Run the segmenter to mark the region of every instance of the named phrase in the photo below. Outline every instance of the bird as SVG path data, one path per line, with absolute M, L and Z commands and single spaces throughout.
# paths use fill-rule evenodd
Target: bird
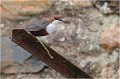
M 70 22 L 62 20 L 62 16 L 60 15 L 53 15 L 49 16 L 46 16 L 34 18 L 22 25 L 24 30 L 25 30 L 29 33 L 33 35 L 37 38 L 38 42 L 41 43 L 41 44 L 47 52 L 51 59 L 53 59 L 53 57 L 50 53 L 49 51 L 43 43 L 44 42 L 40 42 L 42 41 L 37 37 L 41 36 L 45 36 L 48 35 L 52 33 L 57 29 L 55 28 L 59 26 L 57 25 L 61 22 L 68 23 Z
M 68 22 L 61 19 L 63 17 L 60 15 L 51 15 L 53 16 L 40 17 L 34 18 L 32 19 L 28 22 L 23 25 L 24 29 L 32 34 L 32 35 L 37 36 L 45 36 L 49 34 L 50 34 L 56 30 L 56 28 L 60 22 L 62 22 L 66 23 Z

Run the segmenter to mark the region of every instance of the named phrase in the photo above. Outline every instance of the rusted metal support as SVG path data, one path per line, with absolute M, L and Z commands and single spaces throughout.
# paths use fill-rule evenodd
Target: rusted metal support
M 64 76 L 68 78 L 92 78 L 91 76 L 86 73 L 81 69 L 77 67 L 66 59 L 59 54 L 49 47 L 46 46 L 46 47 L 49 51 L 50 53 L 53 57 L 53 59 L 50 58 L 50 57 L 44 48 L 41 44 L 42 43 L 37 42 L 37 39 L 35 37 L 24 30 L 22 29 L 13 29 L 12 32 L 12 36 L 11 40 L 26 50 L 39 59 L 44 62 L 52 68 Z

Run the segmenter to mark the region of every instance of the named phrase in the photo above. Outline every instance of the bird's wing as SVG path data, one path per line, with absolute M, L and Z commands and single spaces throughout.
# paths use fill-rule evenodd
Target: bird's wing
M 49 23 L 49 22 L 43 19 L 37 18 L 33 18 L 35 19 L 31 19 L 30 21 L 23 25 L 23 28 L 27 31 L 40 31 L 42 29 L 46 28 L 46 27 Z

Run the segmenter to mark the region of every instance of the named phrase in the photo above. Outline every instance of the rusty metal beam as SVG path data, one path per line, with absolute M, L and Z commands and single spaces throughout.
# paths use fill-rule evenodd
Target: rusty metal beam
M 11 40 L 23 48 L 36 57 L 44 62 L 52 68 L 64 76 L 68 78 L 92 78 L 91 76 L 86 73 L 81 69 L 77 67 L 66 59 L 59 54 L 49 47 L 46 46 L 47 48 L 50 52 L 53 57 L 53 58 L 52 60 L 46 51 L 41 44 L 42 43 L 37 42 L 37 39 L 35 37 L 24 30 L 22 29 L 13 29 L 12 32 L 12 36 Z

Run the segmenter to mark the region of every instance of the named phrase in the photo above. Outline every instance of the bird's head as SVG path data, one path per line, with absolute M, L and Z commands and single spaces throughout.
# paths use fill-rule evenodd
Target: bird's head
M 60 15 L 53 15 L 52 17 L 56 20 L 59 20 L 63 17 Z
M 59 15 L 54 15 L 50 16 L 44 17 L 44 19 L 51 23 L 52 22 L 56 20 L 66 23 L 70 23 L 67 21 L 63 20 L 63 16 Z
M 60 15 L 53 15 L 54 20 L 58 20 L 65 23 L 67 23 L 69 22 L 62 19 L 63 17 Z

